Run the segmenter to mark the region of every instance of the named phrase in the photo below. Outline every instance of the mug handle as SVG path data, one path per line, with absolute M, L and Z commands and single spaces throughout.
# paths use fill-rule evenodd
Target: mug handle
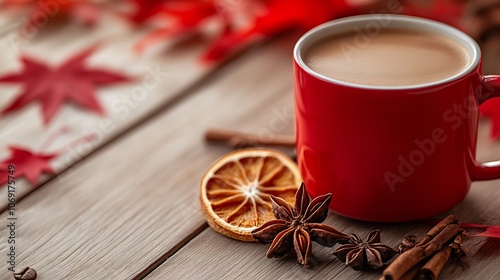
M 500 160 L 488 162 L 480 163 L 476 163 L 474 169 L 472 176 L 472 181 L 480 181 L 487 180 L 500 179 Z M 491 75 L 487 76 L 484 76 L 481 82 L 480 89 L 481 95 L 477 96 L 480 105 L 492 98 L 500 97 L 500 75 Z

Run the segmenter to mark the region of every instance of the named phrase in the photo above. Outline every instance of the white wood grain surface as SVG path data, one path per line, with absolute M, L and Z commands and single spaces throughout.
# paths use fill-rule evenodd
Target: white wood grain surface
M 97 96 L 106 112 L 106 116 L 100 116 L 67 103 L 63 105 L 60 111 L 49 125 L 45 126 L 42 122 L 40 106 L 36 102 L 14 113 L 0 117 L 0 161 L 9 157 L 8 145 L 20 145 L 38 151 L 50 134 L 64 127 L 71 128 L 68 133 L 59 137 L 47 151 L 55 151 L 78 139 L 94 134 L 97 136 L 94 140 L 75 147 L 52 161 L 53 165 L 58 173 L 66 169 L 90 153 L 155 113 L 187 93 L 189 87 L 193 87 L 204 77 L 215 69 L 216 65 L 200 65 L 198 58 L 208 42 L 199 36 L 167 46 L 160 47 L 147 53 L 140 54 L 133 52 L 133 45 L 145 34 L 146 30 L 131 31 L 119 25 L 107 22 L 95 29 L 88 29 L 76 24 L 68 25 L 51 30 L 41 29 L 39 35 L 13 46 L 10 34 L 0 39 L 0 75 L 21 70 L 19 55 L 25 54 L 53 65 L 58 65 L 76 53 L 96 44 L 102 46 L 88 61 L 88 66 L 108 69 L 125 73 L 136 79 L 134 82 L 112 86 L 96 88 Z M 0 83 L 0 110 L 6 107 L 21 92 L 21 85 Z M 35 189 L 24 180 L 18 180 L 17 197 L 22 197 Z M 52 176 L 43 176 L 37 185 L 41 184 Z M 0 200 L 0 209 L 5 209 L 6 201 Z M 0 195 L 6 197 L 6 188 L 1 188 Z
M 293 256 L 282 259 L 268 259 L 265 255 L 269 245 L 246 243 L 230 239 L 219 234 L 210 228 L 207 228 L 149 275 L 145 279 L 302 279 L 379 279 L 382 271 L 362 272 L 354 271 L 339 261 L 331 254 L 332 249 L 313 244 L 314 266 L 311 270 L 297 264 Z M 443 270 L 442 275 L 439 279 L 460 279 L 467 280 L 471 279 L 494 280 L 500 278 L 500 271 L 496 268 L 500 260 L 500 244 L 499 240 L 480 237 L 473 237 L 465 243 L 470 250 L 470 255 L 465 259 L 467 267 L 463 268 L 457 265 L 449 265 Z M 475 184 L 465 201 L 448 213 L 454 213 L 465 222 L 472 221 L 487 224 L 498 224 L 500 220 L 498 212 L 498 202 L 500 198 L 500 190 L 499 181 Z M 346 233 L 356 232 L 364 238 L 371 229 L 381 229 L 381 237 L 383 242 L 390 246 L 397 247 L 402 238 L 411 234 L 422 236 L 432 227 L 424 222 L 414 223 L 384 224 L 366 223 L 352 220 L 330 213 L 325 223 Z M 500 149 L 496 149 L 497 155 Z
M 173 253 L 177 247 L 206 226 L 198 206 L 197 196 L 199 180 L 207 166 L 219 156 L 228 151 L 226 147 L 206 145 L 203 141 L 204 130 L 215 125 L 230 128 L 251 131 L 269 131 L 272 118 L 283 118 L 283 126 L 276 133 L 292 133 L 293 126 L 292 109 L 293 99 L 291 91 L 291 60 L 286 47 L 292 46 L 293 38 L 285 41 L 280 41 L 242 58 L 238 63 L 224 69 L 211 84 L 197 92 L 186 100 L 145 124 L 115 143 L 100 150 L 76 166 L 70 177 L 66 178 L 63 172 L 59 178 L 52 180 L 18 204 L 19 230 L 19 265 L 34 266 L 40 273 L 40 279 L 128 279 L 139 275 L 150 266 Z M 7 265 L 2 262 L 0 270 L 5 271 Z M 1 243 L 0 248 L 5 251 L 6 243 Z M 2 228 L 0 235 L 5 236 L 7 232 Z M 265 72 L 262 65 L 267 65 Z
M 18 226 L 18 266 L 33 266 L 38 270 L 40 279 L 142 279 L 180 279 L 379 279 L 379 272 L 359 273 L 344 266 L 331 255 L 331 249 L 315 246 L 316 266 L 309 270 L 296 265 L 293 259 L 268 259 L 264 256 L 268 246 L 231 240 L 208 228 L 198 207 L 198 182 L 206 168 L 219 156 L 231 150 L 227 147 L 205 144 L 202 133 L 211 126 L 256 133 L 262 137 L 293 133 L 291 51 L 296 36 L 283 38 L 249 53 L 216 72 L 214 67 L 199 67 L 197 57 L 207 43 L 201 36 L 164 48 L 160 47 L 140 56 L 132 52 L 132 45 L 146 30 L 137 30 L 131 35 L 125 30 L 104 26 L 95 30 L 70 25 L 55 32 L 47 32 L 20 45 L 19 49 L 57 64 L 81 47 L 104 41 L 103 48 L 90 59 L 90 65 L 119 70 L 141 78 L 148 75 L 148 69 L 160 68 L 164 72 L 157 86 L 148 90 L 145 99 L 125 102 L 142 83 L 141 79 L 133 83 L 98 89 L 98 96 L 108 114 L 103 118 L 66 104 L 51 125 L 44 127 L 41 123 L 39 106 L 35 104 L 19 112 L 0 119 L 0 160 L 7 156 L 6 145 L 18 144 L 37 149 L 50 133 L 66 126 L 73 128 L 56 141 L 49 150 L 55 150 L 82 136 L 98 131 L 109 121 L 114 128 L 103 133 L 99 140 L 85 147 L 75 148 L 53 162 L 59 173 L 55 178 L 43 177 L 36 191 L 22 179 L 18 191 L 20 196 L 29 195 L 17 204 Z M 442 279 L 499 279 L 500 242 L 476 237 L 467 242 L 471 252 L 466 270 L 452 266 L 445 269 Z M 451 211 L 467 222 L 499 225 L 500 180 L 475 184 L 464 202 Z M 381 228 L 383 242 L 395 247 L 406 234 L 423 234 L 430 228 L 423 223 L 373 224 L 350 220 L 331 213 L 326 223 L 348 233 L 356 232 L 364 236 L 373 228 Z M 485 161 L 500 158 L 500 142 L 488 139 L 489 121 L 482 120 L 480 126 L 478 158 Z M 0 75 L 19 69 L 15 51 L 3 36 L 0 40 L 0 48 L 8 51 L 0 53 Z M 0 110 L 19 93 L 19 86 L 0 85 Z M 0 250 L 6 252 L 6 228 L 2 226 Z M 7 263 L 0 263 L 0 279 L 13 279 L 6 273 Z M 5 222 L 7 212 L 0 215 Z M 1 200 L 0 209 L 7 203 Z

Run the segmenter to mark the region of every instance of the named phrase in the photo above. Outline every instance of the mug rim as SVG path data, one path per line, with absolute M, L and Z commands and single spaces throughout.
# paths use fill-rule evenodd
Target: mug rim
M 436 21 L 419 17 L 403 15 L 385 14 L 371 14 L 367 15 L 361 15 L 342 18 L 327 22 L 316 27 L 305 33 L 296 43 L 293 52 L 293 56 L 296 63 L 309 74 L 317 78 L 326 82 L 355 88 L 377 90 L 410 90 L 426 88 L 450 83 L 458 80 L 466 76 L 472 72 L 478 67 L 481 57 L 481 50 L 477 43 L 470 36 L 456 28 L 446 24 Z M 343 81 L 325 76 L 311 69 L 304 61 L 302 57 L 303 50 L 308 43 L 316 38 L 316 41 L 336 33 L 334 27 L 342 25 L 360 26 L 360 23 L 365 23 L 374 20 L 385 21 L 386 17 L 390 17 L 390 21 L 394 20 L 415 26 L 423 30 L 427 27 L 434 27 L 432 32 L 438 33 L 451 39 L 465 47 L 471 56 L 471 63 L 459 73 L 445 79 L 427 83 L 413 85 L 393 86 L 367 85 Z M 400 29 L 410 29 L 408 27 Z

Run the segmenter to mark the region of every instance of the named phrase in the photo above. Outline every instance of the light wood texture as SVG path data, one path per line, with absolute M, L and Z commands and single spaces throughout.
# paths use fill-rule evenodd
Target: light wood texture
M 173 108 L 148 122 L 113 144 L 102 149 L 75 167 L 70 177 L 66 178 L 65 173 L 45 185 L 18 204 L 19 233 L 18 264 L 34 266 L 40 272 L 40 279 L 128 279 L 140 275 L 150 267 L 162 261 L 206 225 L 198 206 L 198 183 L 207 166 L 219 156 L 228 151 L 225 147 L 206 145 L 203 139 L 204 130 L 216 124 L 226 128 L 254 131 L 272 138 L 272 133 L 292 134 L 293 118 L 290 48 L 295 38 L 288 38 L 242 58 L 238 64 L 225 68 L 212 83 Z M 270 61 L 275 61 L 263 71 L 262 67 Z M 6 264 L 2 262 L 0 270 L 5 272 Z M 1 243 L 0 247 L 4 252 L 6 243 Z M 3 227 L 0 234 L 7 235 Z M 6 219 L 5 212 L 0 219 Z
M 374 279 L 379 279 L 382 271 L 368 272 L 358 272 L 344 265 L 331 254 L 332 249 L 313 244 L 314 263 L 315 267 L 311 269 L 307 269 L 297 264 L 293 256 L 282 259 L 268 259 L 265 255 L 269 245 L 246 243 L 226 238 L 208 227 L 146 278 L 147 279 L 226 279 Z M 467 267 L 463 268 L 457 265 L 449 265 L 443 271 L 440 279 L 477 279 L 492 280 L 500 278 L 500 272 L 497 268 L 500 258 L 498 254 L 500 250 L 500 241 L 481 237 L 473 237 L 465 243 L 470 248 L 470 254 L 466 260 Z M 498 214 L 498 202 L 500 198 L 500 188 L 497 182 L 475 184 L 467 198 L 461 205 L 450 211 L 465 221 L 471 221 L 488 224 L 500 222 L 500 218 Z M 360 233 L 363 239 L 371 229 L 380 228 L 382 233 L 382 241 L 388 245 L 396 247 L 404 236 L 411 234 L 422 236 L 433 226 L 422 223 L 382 224 L 366 223 L 352 220 L 331 213 L 325 223 L 337 229 L 347 233 L 353 232 Z
M 20 45 L 19 50 L 44 58 L 56 64 L 78 49 L 104 41 L 103 48 L 90 59 L 90 64 L 124 71 L 141 79 L 134 83 L 98 89 L 98 95 L 107 112 L 104 118 L 66 104 L 51 125 L 45 127 L 41 124 L 39 107 L 35 104 L 19 112 L 0 119 L 0 160 L 8 156 L 6 145 L 21 144 L 36 150 L 50 133 L 66 126 L 73 128 L 56 141 L 48 151 L 57 149 L 76 139 L 100 130 L 107 121 L 114 127 L 93 143 L 76 148 L 54 161 L 58 173 L 57 177 L 44 176 L 36 189 L 19 180 L 18 196 L 28 196 L 16 205 L 18 221 L 17 252 L 17 266 L 34 266 L 41 279 L 214 279 L 378 279 L 380 272 L 357 272 L 343 265 L 331 255 L 332 249 L 314 246 L 315 268 L 306 269 L 296 265 L 293 258 L 268 259 L 264 256 L 268 246 L 231 240 L 208 228 L 198 207 L 198 181 L 211 162 L 231 149 L 227 146 L 206 144 L 203 139 L 205 130 L 212 127 L 226 128 L 256 134 L 264 140 L 272 139 L 276 135 L 293 135 L 293 113 L 291 51 L 296 36 L 283 38 L 249 53 L 215 72 L 215 66 L 199 67 L 196 58 L 207 43 L 201 36 L 166 47 L 159 47 L 139 56 L 131 52 L 133 44 L 146 30 L 128 31 L 104 24 L 101 28 L 90 31 L 71 24 L 55 32 L 51 30 Z M 500 243 L 496 240 L 473 238 L 466 243 L 470 248 L 469 267 L 464 269 L 448 266 L 440 279 L 499 279 Z M 456 214 L 465 222 L 500 225 L 500 181 L 476 183 L 464 202 L 450 212 Z M 431 226 L 424 223 L 376 224 L 350 220 L 331 213 L 326 223 L 347 233 L 356 232 L 364 237 L 372 228 L 381 228 L 383 242 L 395 247 L 406 234 L 424 235 Z M 500 158 L 500 142 L 489 140 L 489 122 L 483 119 L 480 124 L 478 159 L 486 161 Z M 166 73 L 156 87 L 149 90 L 143 101 L 123 101 L 121 97 L 130 97 L 150 68 L 155 69 L 157 65 Z M 6 37 L 0 36 L 0 75 L 19 69 L 15 51 Z M 0 84 L 0 110 L 19 93 L 19 87 Z M 3 260 L 0 265 L 0 279 L 12 279 Z M 6 252 L 7 242 L 1 238 L 0 251 Z M 7 236 L 6 227 L 1 227 L 0 236 Z M 8 214 L 4 211 L 0 216 L 5 221 Z M 5 207 L 5 200 L 0 200 L 0 209 Z M 115 110 L 120 105 L 126 106 L 124 110 Z
M 24 54 L 56 66 L 76 53 L 99 43 L 101 47 L 88 61 L 89 66 L 109 69 L 125 73 L 136 79 L 134 82 L 108 87 L 100 87 L 96 90 L 98 98 L 106 112 L 104 117 L 66 103 L 48 126 L 42 124 L 40 107 L 36 102 L 15 113 L 0 117 L 0 161 L 9 157 L 8 146 L 16 144 L 38 151 L 41 145 L 51 133 L 65 127 L 71 128 L 69 132 L 61 136 L 49 147 L 48 152 L 57 150 L 76 140 L 93 134 L 97 136 L 92 142 L 82 143 L 53 160 L 53 165 L 58 173 L 66 169 L 114 138 L 130 129 L 156 113 L 176 102 L 179 98 L 188 93 L 188 88 L 196 86 L 197 82 L 215 69 L 216 65 L 199 65 L 199 56 L 208 43 L 202 36 L 196 36 L 167 46 L 163 45 L 146 53 L 138 54 L 133 51 L 134 43 L 144 35 L 147 30 L 129 31 L 126 26 L 121 26 L 107 18 L 98 28 L 90 29 L 74 24 L 59 27 L 51 26 L 40 30 L 38 35 L 29 39 L 12 40 L 14 33 L 1 37 L 0 44 L 2 51 L 0 55 L 0 75 L 22 70 L 18 56 Z M 0 83 L 0 110 L 7 106 L 21 92 L 21 85 Z M 24 180 L 17 180 L 17 194 L 20 198 L 35 189 Z M 0 200 L 0 209 L 6 209 L 6 200 Z M 51 176 L 43 176 L 37 186 L 48 180 Z M 6 198 L 6 188 L 1 188 L 0 195 Z M 69 176 L 72 172 L 67 172 L 65 176 Z

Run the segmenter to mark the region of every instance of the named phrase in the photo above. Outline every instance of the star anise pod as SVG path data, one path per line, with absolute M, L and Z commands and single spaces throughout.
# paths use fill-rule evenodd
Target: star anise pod
M 360 270 L 369 268 L 372 269 L 378 269 L 383 267 L 384 263 L 391 259 L 397 252 L 397 251 L 390 247 L 381 243 L 380 242 L 380 230 L 372 230 L 368 235 L 366 241 L 363 242 L 361 238 L 356 234 L 352 234 L 349 240 L 349 244 L 344 245 L 340 247 L 333 252 L 334 255 L 347 265 L 356 270 Z
M 277 257 L 282 257 L 294 250 L 297 256 L 298 263 L 307 267 L 311 267 L 311 240 L 315 241 L 321 245 L 330 247 L 339 242 L 347 242 L 349 236 L 321 223 L 325 220 L 328 214 L 328 207 L 331 200 L 331 194 L 322 195 L 317 197 L 311 201 L 305 189 L 304 182 L 296 192 L 296 200 L 293 209 L 285 200 L 271 195 L 271 199 L 273 212 L 277 220 L 270 221 L 252 231 L 252 236 L 258 241 L 262 243 L 272 243 L 266 254 L 268 258 Z

